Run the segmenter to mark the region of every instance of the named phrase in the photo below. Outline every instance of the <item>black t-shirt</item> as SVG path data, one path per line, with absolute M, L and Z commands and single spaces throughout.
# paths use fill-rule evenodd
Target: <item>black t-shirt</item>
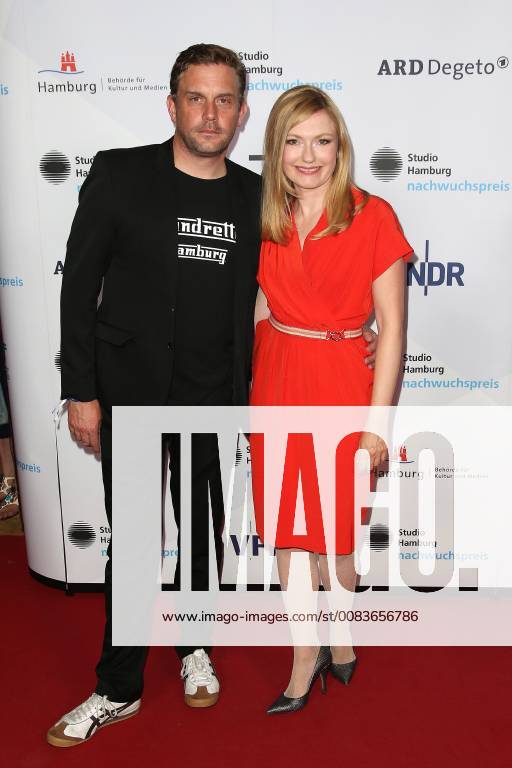
M 230 404 L 232 400 L 233 356 L 233 277 L 236 254 L 236 230 L 229 202 L 227 176 L 214 180 L 197 179 L 174 168 L 177 193 L 178 271 L 178 285 L 175 324 L 175 351 L 173 377 L 169 396 L 171 400 L 187 404 Z

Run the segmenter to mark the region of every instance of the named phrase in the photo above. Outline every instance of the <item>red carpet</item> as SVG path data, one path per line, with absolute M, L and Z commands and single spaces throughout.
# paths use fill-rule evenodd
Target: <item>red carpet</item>
M 510 747 L 512 673 L 509 648 L 360 648 L 360 662 L 350 686 L 345 688 L 329 677 L 328 694 L 322 697 L 318 683 L 305 710 L 299 713 L 271 718 L 264 711 L 286 682 L 290 658 L 289 649 L 257 648 L 218 648 L 213 655 L 222 685 L 220 704 L 205 710 L 192 710 L 183 705 L 178 661 L 170 648 L 153 648 L 146 669 L 146 689 L 140 715 L 98 733 L 91 742 L 64 751 L 46 745 L 44 732 L 62 714 L 90 695 L 95 684 L 94 667 L 99 652 L 103 615 L 102 594 L 79 594 L 72 598 L 32 580 L 27 571 L 23 537 L 0 537 L 0 576 L 4 620 L 1 633 L 4 725 L 6 729 L 0 749 L 0 765 L 14 768 L 134 766 L 200 766 L 257 768 L 294 765 L 371 767 L 390 764 L 398 768 L 470 768 L 484 766 L 499 768 L 512 766 Z

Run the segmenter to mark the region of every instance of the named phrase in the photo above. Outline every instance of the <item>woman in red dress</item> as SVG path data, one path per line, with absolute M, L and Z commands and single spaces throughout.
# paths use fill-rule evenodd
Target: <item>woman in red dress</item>
M 402 351 L 404 312 L 404 262 L 413 252 L 389 203 L 356 187 L 352 179 L 350 142 L 344 121 L 336 105 L 322 90 L 309 86 L 299 86 L 284 93 L 273 106 L 266 129 L 263 180 L 262 225 L 263 239 L 258 276 L 260 288 L 257 301 L 251 405 L 323 405 L 390 406 L 393 401 Z M 286 590 L 291 551 L 308 550 L 313 584 L 330 590 L 326 547 L 321 520 L 321 510 L 307 516 L 319 522 L 309 526 L 305 537 L 292 535 L 298 482 L 283 482 L 275 538 L 266 539 L 263 524 L 263 473 L 262 442 L 255 437 L 251 440 L 255 514 L 258 533 L 265 543 L 275 546 L 281 586 Z M 313 682 L 329 670 L 341 682 L 348 683 L 356 662 L 352 646 L 331 647 L 295 646 L 292 673 L 288 687 L 268 710 L 271 714 L 303 708 Z M 351 593 L 355 589 L 352 463 L 346 457 L 342 459 L 348 480 L 336 494 L 335 562 L 338 580 Z M 364 432 L 354 435 L 355 443 L 346 446 L 351 461 L 357 447 L 368 450 L 372 469 L 387 459 L 386 444 L 375 434 Z M 374 371 L 364 364 L 366 346 L 361 327 L 374 310 L 379 334 Z M 299 435 L 288 445 L 286 461 L 307 451 L 306 436 Z M 305 506 L 316 501 L 304 499 Z

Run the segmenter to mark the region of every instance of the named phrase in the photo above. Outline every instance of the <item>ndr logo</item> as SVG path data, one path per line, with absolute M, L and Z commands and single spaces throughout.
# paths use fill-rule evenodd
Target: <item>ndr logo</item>
M 424 295 L 427 296 L 428 288 L 443 285 L 452 286 L 454 283 L 460 286 L 465 286 L 462 277 L 464 273 L 464 265 L 459 262 L 448 262 L 444 264 L 440 262 L 429 260 L 429 241 L 427 240 L 425 244 L 425 252 L 424 261 L 407 265 L 407 285 L 411 286 L 413 281 L 424 288 Z

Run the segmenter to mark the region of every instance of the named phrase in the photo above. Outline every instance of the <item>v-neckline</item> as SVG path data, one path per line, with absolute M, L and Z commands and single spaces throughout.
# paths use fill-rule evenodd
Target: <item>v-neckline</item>
M 301 245 L 300 237 L 296 223 L 295 216 L 292 210 L 291 213 L 293 232 L 297 239 L 300 254 L 303 259 L 305 247 L 307 242 L 311 235 L 315 234 L 317 229 L 319 228 L 319 225 L 324 216 L 325 212 L 325 207 L 321 212 L 318 219 L 315 224 L 305 237 L 303 242 Z

